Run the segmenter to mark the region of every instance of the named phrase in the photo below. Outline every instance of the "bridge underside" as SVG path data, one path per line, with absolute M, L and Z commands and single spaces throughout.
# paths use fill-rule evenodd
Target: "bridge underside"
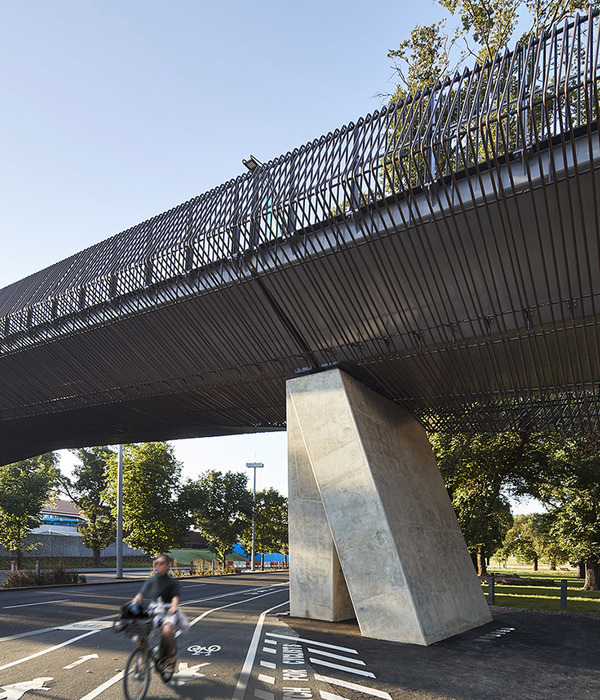
M 432 89 L 359 120 L 14 284 L 0 291 L 0 464 L 56 448 L 285 429 L 287 380 L 336 368 L 410 412 L 426 429 L 473 433 L 487 430 L 597 432 L 600 415 L 600 260 L 599 15 L 591 10 L 514 50 L 439 83 Z
M 544 176 L 540 156 L 534 164 L 541 174 L 532 179 L 533 162 L 508 161 L 495 170 L 464 174 L 462 178 L 333 219 L 319 230 L 299 232 L 284 241 L 269 242 L 241 258 L 205 268 L 94 307 L 62 319 L 6 338 L 0 362 L 0 462 L 6 463 L 53 448 L 276 430 L 285 429 L 285 381 L 300 375 L 337 367 L 409 410 L 429 428 L 458 431 L 513 430 L 595 430 L 598 418 L 600 266 L 597 162 L 588 155 L 598 150 L 596 131 L 581 140 L 588 152 L 583 165 Z M 564 160 L 577 144 L 557 149 Z

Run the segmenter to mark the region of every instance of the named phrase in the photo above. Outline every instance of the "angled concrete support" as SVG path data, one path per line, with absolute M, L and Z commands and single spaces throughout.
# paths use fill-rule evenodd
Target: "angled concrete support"
M 289 504 L 290 542 L 290 600 L 292 616 L 335 621 L 356 616 L 363 635 L 381 639 L 427 645 L 492 620 L 424 430 L 406 411 L 337 370 L 291 380 L 287 384 L 287 419 L 290 480 Z

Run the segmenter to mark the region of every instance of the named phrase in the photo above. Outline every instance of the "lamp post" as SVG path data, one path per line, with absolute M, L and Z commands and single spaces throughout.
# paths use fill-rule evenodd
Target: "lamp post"
M 116 578 L 123 578 L 122 543 L 123 543 L 122 534 L 123 508 L 123 445 L 119 443 L 118 454 L 117 492 L 117 525 L 116 548 Z
M 251 558 L 251 571 L 255 571 L 255 532 L 256 520 L 255 516 L 256 502 L 256 469 L 265 467 L 263 463 L 246 463 L 246 467 L 254 470 L 253 487 L 253 503 L 252 526 L 252 535 Z

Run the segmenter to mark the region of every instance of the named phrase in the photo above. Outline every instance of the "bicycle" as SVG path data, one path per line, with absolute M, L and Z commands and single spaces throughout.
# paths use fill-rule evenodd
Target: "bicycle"
M 160 623 L 160 616 L 164 614 L 164 607 L 159 604 L 152 604 L 147 606 L 140 607 L 140 612 L 134 617 L 128 617 L 128 606 L 123 606 L 121 614 L 115 623 L 115 631 L 121 631 L 136 642 L 136 647 L 129 656 L 125 666 L 123 677 L 124 693 L 127 700 L 144 700 L 150 683 L 152 667 L 160 675 L 163 682 L 168 683 L 173 675 L 173 669 L 169 667 L 169 657 L 160 630 L 160 624 L 155 624 L 155 618 Z M 159 631 L 159 641 L 157 646 L 153 646 L 151 642 L 155 628 Z

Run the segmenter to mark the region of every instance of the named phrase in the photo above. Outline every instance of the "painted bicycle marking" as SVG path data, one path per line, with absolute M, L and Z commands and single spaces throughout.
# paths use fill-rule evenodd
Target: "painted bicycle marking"
M 221 646 L 216 644 L 209 646 L 193 645 L 187 648 L 188 652 L 195 656 L 203 655 L 206 656 L 210 656 L 215 653 L 221 650 Z

